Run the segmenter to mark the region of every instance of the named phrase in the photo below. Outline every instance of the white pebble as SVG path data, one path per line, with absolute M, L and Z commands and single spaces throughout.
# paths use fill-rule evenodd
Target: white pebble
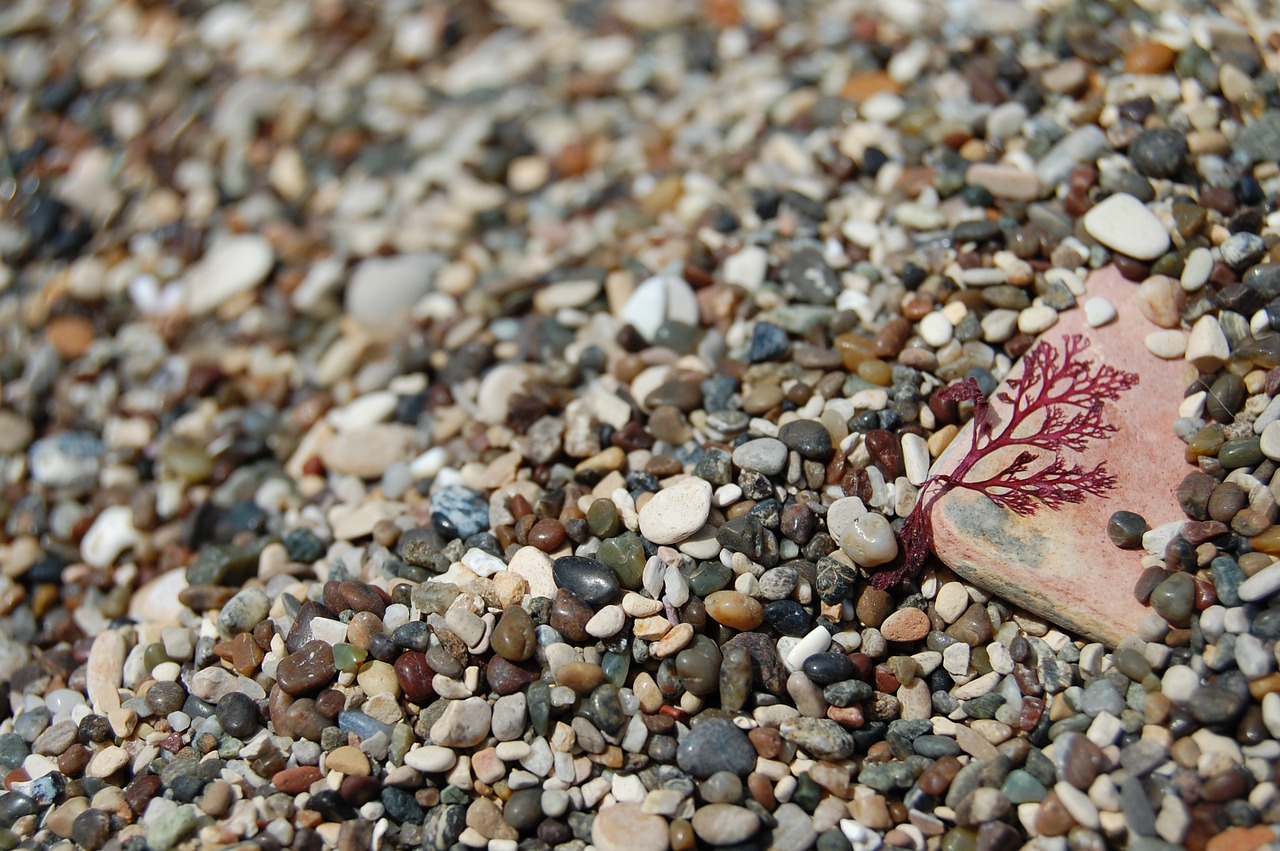
M 831 633 L 821 626 L 817 626 L 799 640 L 785 657 L 787 667 L 793 671 L 798 670 L 803 666 L 804 661 L 813 655 L 826 651 L 831 642 Z
M 1217 318 L 1211 315 L 1205 315 L 1196 321 L 1186 342 L 1185 358 L 1203 373 L 1213 372 L 1220 368 L 1230 356 L 1230 347 Z
M 1272 460 L 1280 460 L 1280 421 L 1274 421 L 1264 428 L 1260 438 L 1260 447 L 1263 455 Z
M 108 507 L 101 512 L 85 534 L 81 542 L 81 556 L 88 565 L 99 568 L 107 567 L 125 550 L 133 546 L 139 539 L 139 534 L 132 524 L 133 510 L 127 506 L 117 505 Z
M 1021 311 L 1018 318 L 1018 327 L 1021 332 L 1031 335 L 1037 335 L 1054 326 L 1058 320 L 1058 312 L 1049 306 L 1041 304 L 1042 305 L 1033 305 Z
M 849 529 L 840 539 L 840 546 L 856 563 L 865 567 L 875 567 L 892 561 L 898 555 L 898 547 L 896 537 L 887 519 L 880 513 L 867 513 L 854 520 Z
M 921 486 L 928 478 L 930 465 L 930 457 L 927 441 L 922 437 L 913 433 L 905 433 L 902 438 L 903 460 L 907 479 L 912 485 Z
M 940 347 L 951 341 L 954 331 L 953 325 L 944 313 L 940 311 L 933 311 L 922 318 L 918 325 L 918 331 L 922 339 L 929 345 L 935 348 Z
M 1161 221 L 1140 200 L 1126 193 L 1115 193 L 1089 210 L 1082 219 L 1084 228 L 1089 235 L 1110 249 L 1140 260 L 1154 260 L 1168 250 L 1170 243 L 1169 235 Z
M 1090 327 L 1100 327 L 1114 320 L 1117 314 L 1115 306 L 1108 299 L 1098 296 L 1087 299 L 1084 305 L 1086 321 Z
M 1151 332 L 1143 339 L 1148 350 L 1153 354 L 1163 359 L 1170 360 L 1182 358 L 1185 354 L 1187 349 L 1187 342 L 1185 332 L 1175 329 Z
M 1280 588 L 1280 562 L 1276 562 L 1258 572 L 1244 581 L 1238 588 L 1238 593 L 1241 600 L 1245 602 L 1254 602 L 1267 599 L 1274 595 Z
M 1180 278 L 1180 285 L 1186 292 L 1194 292 L 1203 287 L 1208 280 L 1213 268 L 1213 258 L 1208 248 L 1198 247 L 1191 252 L 1186 258 Z

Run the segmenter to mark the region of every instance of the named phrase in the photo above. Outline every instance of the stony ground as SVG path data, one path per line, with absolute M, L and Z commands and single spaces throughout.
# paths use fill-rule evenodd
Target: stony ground
M 296 848 L 562 851 L 978 849 L 1253 849 L 1277 842 L 1280 424 L 1279 19 L 1270 4 L 783 1 L 437 2 L 11 2 L 0 9 L 0 394 L 0 767 L 0 849 Z M 1141 633 L 1110 649 L 1066 633 L 958 580 L 939 562 L 887 593 L 867 578 L 899 552 L 896 534 L 936 458 L 971 413 L 936 392 L 967 377 L 988 391 L 1066 310 L 1084 310 L 1091 325 L 1128 321 L 1154 354 L 1187 364 L 1187 399 L 1147 425 L 1179 431 L 1187 475 L 1177 494 L 1190 522 L 1157 529 L 1126 513 L 1101 530 L 1148 568 L 1135 594 L 1153 607 Z M 1084 286 L 1090 270 L 1112 263 L 1140 289 L 1143 317 L 1122 316 Z

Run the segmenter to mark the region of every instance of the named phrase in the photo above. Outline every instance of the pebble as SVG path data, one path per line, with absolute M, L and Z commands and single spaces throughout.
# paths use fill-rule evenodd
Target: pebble
M 640 803 L 618 803 L 612 806 L 603 808 L 591 822 L 591 843 L 601 851 L 666 851 L 670 841 L 667 823 L 663 818 L 645 812 Z
M 233 297 L 256 287 L 269 275 L 275 263 L 275 252 L 268 240 L 258 234 L 244 234 L 224 239 L 216 243 L 190 273 L 185 285 L 185 303 L 188 311 L 196 315 L 211 312 Z
M 694 725 L 680 740 L 676 755 L 678 765 L 682 770 L 699 779 L 705 779 L 719 772 L 727 772 L 744 778 L 755 768 L 756 752 L 745 734 L 725 718 L 707 718 Z
M 641 533 L 652 542 L 660 545 L 678 543 L 693 534 L 705 524 L 711 507 L 712 485 L 701 478 L 691 477 L 660 491 L 649 500 L 639 512 L 639 525 Z
M 729 804 L 708 804 L 698 809 L 694 814 L 692 821 L 693 829 L 699 838 L 712 845 L 732 845 L 749 840 L 760 829 L 760 817 L 751 810 Z
M 1085 300 L 1083 307 L 1086 315 L 1086 320 L 1090 327 L 1101 327 L 1115 320 L 1117 315 L 1116 307 L 1105 298 L 1095 296 Z
M 345 308 L 348 313 L 362 323 L 377 328 L 392 326 L 404 320 L 413 306 L 430 291 L 436 275 L 442 265 L 441 258 L 430 253 L 409 253 L 386 257 L 372 257 L 361 261 L 354 269 L 345 291 Z
M 1168 250 L 1170 243 L 1169 235 L 1159 220 L 1141 201 L 1126 193 L 1118 193 L 1108 197 L 1088 211 L 1081 220 L 1088 235 L 1112 250 L 1140 260 L 1153 260 Z

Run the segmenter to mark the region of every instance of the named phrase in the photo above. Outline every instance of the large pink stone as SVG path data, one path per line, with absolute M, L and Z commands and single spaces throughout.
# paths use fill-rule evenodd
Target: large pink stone
M 1082 308 L 1067 312 L 1042 339 L 1060 349 L 1064 335 L 1083 333 L 1092 343 L 1082 356 L 1139 374 L 1139 384 L 1105 407 L 1105 420 L 1119 428 L 1108 440 L 1091 442 L 1083 453 L 1064 452 L 1065 460 L 1090 468 L 1103 461 L 1118 480 L 1115 488 L 1103 496 L 1087 496 L 1084 501 L 1055 511 L 1042 507 L 1030 518 L 1012 514 L 974 491 L 956 488 L 938 500 L 932 514 L 935 553 L 958 574 L 1004 599 L 1077 634 L 1114 646 L 1134 632 L 1148 609 L 1134 600 L 1133 589 L 1141 570 L 1142 551 L 1121 551 L 1110 542 L 1105 529 L 1111 513 L 1123 509 L 1141 514 L 1152 527 L 1184 518 L 1174 492 L 1187 469 L 1183 460 L 1184 445 L 1171 429 L 1183 394 L 1195 371 L 1183 361 L 1162 361 L 1149 352 L 1143 341 L 1153 328 L 1139 312 L 1135 300 L 1137 287 L 1109 267 L 1090 276 L 1085 297 L 1103 296 L 1117 306 L 1118 319 L 1098 329 L 1088 327 Z M 964 428 L 933 467 L 933 475 L 952 472 L 970 444 L 970 426 Z M 1021 362 L 1011 370 L 1011 378 L 1021 375 Z M 1006 406 L 993 400 L 996 413 L 1003 414 Z

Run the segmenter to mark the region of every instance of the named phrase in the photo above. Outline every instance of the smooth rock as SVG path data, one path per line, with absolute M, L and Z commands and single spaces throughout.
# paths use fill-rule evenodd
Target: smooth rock
M 711 507 L 712 485 L 702 478 L 690 477 L 656 493 L 639 512 L 639 524 L 641 533 L 653 543 L 661 545 L 678 543 L 699 530 L 706 522 Z
M 1090 209 L 1082 219 L 1084 228 L 1090 236 L 1109 248 L 1140 260 L 1153 260 L 1167 251 L 1170 245 L 1170 238 L 1163 224 L 1139 199 L 1125 193 L 1118 193 L 1108 197 Z
M 1114 647 L 1127 635 L 1134 635 L 1148 610 L 1127 593 L 1097 594 L 1095 589 L 1103 587 L 1132 589 L 1143 570 L 1139 554 L 1118 550 L 1106 535 L 1109 516 L 1119 507 L 1137 512 L 1153 527 L 1184 517 L 1174 495 L 1182 474 L 1177 465 L 1167 467 L 1146 463 L 1149 458 L 1181 457 L 1185 448 L 1171 427 L 1185 388 L 1181 364 L 1158 360 L 1145 349 L 1139 336 L 1117 323 L 1090 330 L 1080 311 L 1068 311 L 1047 340 L 1060 349 L 1063 334 L 1083 333 L 1092 345 L 1081 356 L 1138 373 L 1141 383 L 1104 406 L 1104 419 L 1120 429 L 1108 440 L 1090 442 L 1083 454 L 1065 453 L 1067 463 L 1080 463 L 1086 470 L 1101 462 L 1117 477 L 1116 488 L 1104 496 L 1093 496 L 1055 511 L 1041 507 L 1034 516 L 1018 517 L 994 505 L 984 496 L 963 488 L 954 489 L 936 503 L 932 519 L 936 552 L 962 577 L 1058 625 Z M 1134 311 L 1135 288 L 1111 267 L 1093 274 L 1087 282 L 1088 293 L 1108 298 L 1123 315 Z M 934 475 L 953 471 L 971 443 L 967 425 L 935 465 Z M 1016 379 L 1022 370 L 1019 363 L 1009 375 Z

